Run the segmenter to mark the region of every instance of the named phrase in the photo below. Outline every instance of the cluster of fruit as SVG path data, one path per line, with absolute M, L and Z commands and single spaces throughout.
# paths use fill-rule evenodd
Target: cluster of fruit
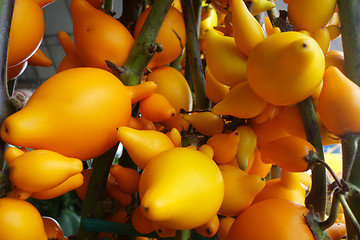
M 131 224 L 138 233 L 147 234 L 156 231 L 159 237 L 174 237 L 177 230 L 193 229 L 206 238 L 216 235 L 220 240 L 247 239 L 315 239 L 304 217 L 309 211 L 305 206 L 305 198 L 312 185 L 308 171 L 315 163 L 316 149 L 307 139 L 298 104 L 310 97 L 314 105 L 323 145 L 340 142 L 337 138 L 360 131 L 358 116 L 360 112 L 356 99 L 360 96 L 360 88 L 344 75 L 344 57 L 340 51 L 329 50 L 330 43 L 341 34 L 335 0 L 320 1 L 288 0 L 288 23 L 295 29 L 284 32 L 266 17 L 263 27 L 254 16 L 275 8 L 274 2 L 266 0 L 220 0 L 204 1 L 198 39 L 204 62 L 204 90 L 212 108 L 193 111 L 193 93 L 183 72 L 168 65 L 181 56 L 186 45 L 186 29 L 181 7 L 176 0 L 170 8 L 159 31 L 156 42 L 161 44 L 163 51 L 155 52 L 140 83 L 134 86 L 125 86 L 108 65 L 109 61 L 120 67 L 125 64 L 151 9 L 147 7 L 140 15 L 132 33 L 117 20 L 102 10 L 103 1 L 72 0 L 70 7 L 73 20 L 74 41 L 64 32 L 59 32 L 58 38 L 66 53 L 55 75 L 46 80 L 33 94 L 23 108 L 5 119 L 0 130 L 2 140 L 17 147 L 9 147 L 4 154 L 13 190 L 0 200 L 0 222 L 7 231 L 0 230 L 0 239 L 67 239 L 63 235 L 50 237 L 41 221 L 41 216 L 32 205 L 25 200 L 30 197 L 41 199 L 52 199 L 74 189 L 84 202 L 93 168 L 83 169 L 83 161 L 94 159 L 121 143 L 137 168 L 124 167 L 117 163 L 112 164 L 105 187 L 107 196 L 121 204 L 120 210 L 107 216 L 105 220 Z M 38 48 L 43 34 L 42 7 L 54 0 L 16 0 L 9 40 L 8 79 L 17 78 L 28 64 L 47 66 L 50 60 L 43 56 Z M 326 230 L 333 239 L 340 239 L 346 232 L 343 212 L 339 211 L 337 223 Z M 273 165 L 281 169 L 280 178 L 267 179 Z M 27 22 L 17 23 L 18 18 L 29 15 Z

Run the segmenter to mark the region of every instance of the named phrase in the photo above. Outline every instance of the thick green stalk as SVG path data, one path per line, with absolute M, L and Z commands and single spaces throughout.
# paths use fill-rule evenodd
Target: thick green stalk
M 93 166 L 92 165 L 93 171 L 89 183 L 88 188 L 85 199 L 83 204 L 81 216 L 83 217 L 100 219 L 104 218 L 105 214 L 103 207 L 103 202 L 105 194 L 105 188 L 108 177 L 109 171 L 114 159 L 114 157 L 118 147 L 118 143 L 115 146 L 105 153 L 94 159 Z M 86 231 L 80 224 L 80 228 L 77 234 L 77 240 L 96 240 L 99 232 Z
M 338 0 L 338 6 L 341 29 L 342 42 L 345 60 L 345 68 L 346 76 L 355 83 L 360 86 L 360 7 L 360 2 L 357 0 Z M 358 139 L 346 139 L 342 141 L 344 158 L 343 159 L 343 166 L 345 166 L 346 176 L 350 183 L 354 184 L 355 186 L 360 187 L 360 178 L 359 174 L 360 164 L 360 154 L 358 148 Z M 348 239 L 360 239 L 358 225 L 353 225 L 354 221 L 360 222 L 360 201 L 355 197 L 349 195 L 346 199 L 349 209 L 345 213 L 345 217 L 347 225 Z
M 341 139 L 342 151 L 342 179 L 346 181 L 349 181 L 350 175 L 351 172 L 356 158 L 356 154 L 358 150 L 358 142 L 359 136 L 352 134 L 348 134 Z M 360 178 L 357 175 L 356 178 Z
M 111 15 L 113 11 L 113 0 L 105 0 L 104 4 L 104 8 L 106 13 Z
M 8 49 L 9 35 L 14 4 L 14 0 L 0 0 L 0 67 L 1 65 L 0 72 L 0 84 L 1 82 L 0 91 L 0 125 L 4 121 L 6 117 L 7 117 L 14 112 L 9 100 L 9 96 L 7 80 L 7 61 Z M 0 171 L 2 171 L 4 164 L 4 157 L 3 159 L 6 143 L 0 139 Z
M 318 164 L 313 167 L 312 172 L 312 186 L 310 192 L 306 198 L 306 206 L 313 209 L 317 213 L 319 214 L 322 219 L 324 219 L 326 211 L 326 204 L 328 200 L 327 190 L 328 183 L 325 166 Z M 306 134 L 307 140 L 315 147 L 317 155 L 320 159 L 324 159 L 323 147 L 321 137 L 317 120 L 311 96 L 298 104 L 302 117 Z
M 154 2 L 151 9 L 135 42 L 128 58 L 125 64 L 120 68 L 120 72 L 119 76 L 121 80 L 125 85 L 132 86 L 139 84 L 141 80 L 147 65 L 151 60 L 156 51 L 159 51 L 161 47 L 156 43 L 156 39 L 160 28 L 163 21 L 173 1 L 171 0 L 160 0 Z
M 130 1 L 123 1 L 122 10 L 122 14 L 119 19 L 122 24 L 127 27 L 127 28 L 133 35 L 136 22 L 140 15 L 144 10 L 146 6 L 146 0 L 134 0 Z
M 182 8 L 185 22 L 186 30 L 187 41 L 186 46 L 186 56 L 188 60 L 186 64 L 189 64 L 190 70 L 191 80 L 193 84 L 193 88 L 195 93 L 195 100 L 194 109 L 196 110 L 209 109 L 210 102 L 206 96 L 205 91 L 205 79 L 204 72 L 200 55 L 200 51 L 198 37 L 198 33 L 192 1 L 190 0 L 181 0 Z
M 359 85 L 360 85 L 360 38 L 359 40 L 360 32 L 360 2 L 357 0 L 338 0 L 338 5 L 339 15 L 341 27 L 341 35 L 342 39 L 345 62 L 345 69 L 347 77 Z
M 191 235 L 191 234 L 190 230 L 177 230 L 176 233 L 175 240 L 189 240 Z

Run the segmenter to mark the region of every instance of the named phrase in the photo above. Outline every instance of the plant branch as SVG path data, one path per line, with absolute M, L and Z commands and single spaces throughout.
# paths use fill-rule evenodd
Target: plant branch
M 191 235 L 191 234 L 190 230 L 177 230 L 176 233 L 175 240 L 189 240 Z
M 209 109 L 210 102 L 206 96 L 205 91 L 205 79 L 204 72 L 200 55 L 200 51 L 198 37 L 198 31 L 196 25 L 195 16 L 192 1 L 190 0 L 181 0 L 181 3 L 185 22 L 186 30 L 187 41 L 186 46 L 186 54 L 187 60 L 186 64 L 188 64 L 190 68 L 191 81 L 192 81 L 195 94 L 195 109 Z
M 342 176 L 343 180 L 348 181 L 350 176 L 351 171 L 354 164 L 355 158 L 358 148 L 358 142 L 359 136 L 350 133 L 345 135 L 345 136 L 341 138 L 342 154 Z
M 344 194 L 339 193 L 339 199 L 343 207 L 344 211 L 345 212 L 347 217 L 352 220 L 350 222 L 352 223 L 356 233 L 357 237 L 357 239 L 360 239 L 360 226 L 358 221 L 352 210 L 348 204 L 347 200 L 345 198 Z M 348 238 L 351 239 L 356 239 L 354 238 Z
M 7 80 L 7 64 L 8 46 L 10 29 L 13 11 L 14 5 L 15 0 L 0 0 L 0 67 L 1 65 L 0 72 L 0 80 L 1 84 L 0 89 L 0 107 L 1 111 L 0 116 L 0 123 L 2 123 L 5 119 L 7 117 L 14 112 L 14 111 L 10 103 L 9 96 Z M 4 158 L 3 158 L 6 146 L 6 143 L 0 139 L 0 171 L 4 170 L 3 169 L 4 163 Z
M 340 190 L 341 189 L 337 188 L 334 190 L 332 203 L 329 216 L 328 217 L 325 221 L 321 222 L 319 222 L 319 226 L 323 231 L 325 230 L 334 224 L 338 216 L 338 213 L 340 205 L 339 194 Z
M 360 30 L 360 2 L 357 0 L 338 0 L 338 6 L 339 16 L 341 28 L 341 35 L 342 39 L 345 62 L 345 70 L 347 77 L 354 81 L 358 85 L 360 85 L 360 46 L 359 42 Z
M 141 80 L 145 70 L 148 64 L 151 60 L 156 51 L 159 47 L 159 44 L 156 44 L 156 39 L 160 28 L 173 1 L 171 0 L 164 0 L 162 1 L 155 1 L 150 10 L 147 19 L 146 19 L 140 32 L 136 39 L 132 49 L 128 58 L 126 62 L 121 68 L 123 72 L 119 77 L 124 84 L 129 86 L 133 86 L 139 84 Z
M 122 10 L 122 14 L 119 19 L 119 20 L 129 31 L 132 35 L 134 32 L 135 25 L 141 13 L 145 10 L 146 6 L 146 0 L 133 0 L 131 1 L 123 1 Z
M 103 207 L 103 202 L 105 195 L 105 187 L 107 182 L 109 171 L 114 159 L 118 146 L 117 144 L 105 153 L 94 159 L 93 166 L 93 171 L 91 175 L 85 199 L 83 203 L 81 217 L 103 219 L 105 214 Z M 88 240 L 97 239 L 98 232 L 86 231 L 80 224 L 80 228 L 77 234 L 77 239 L 82 240 Z
M 328 181 L 325 166 L 317 164 L 312 169 L 312 186 L 310 192 L 306 198 L 306 203 L 307 207 L 311 207 L 319 214 L 322 219 L 324 219 L 326 211 L 326 204 L 328 199 L 327 194 Z M 308 141 L 315 147 L 317 155 L 320 159 L 324 159 L 323 147 L 315 111 L 311 97 L 309 97 L 298 104 L 301 113 L 306 135 Z

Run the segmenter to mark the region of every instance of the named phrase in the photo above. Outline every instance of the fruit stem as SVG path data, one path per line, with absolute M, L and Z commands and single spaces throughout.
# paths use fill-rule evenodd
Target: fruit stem
M 342 179 L 346 181 L 348 181 L 350 177 L 355 160 L 357 151 L 358 151 L 358 142 L 359 136 L 358 136 L 354 134 L 346 134 L 345 136 L 341 138 L 342 154 Z
M 164 0 L 162 1 L 154 1 L 154 2 L 146 20 L 135 41 L 129 56 L 126 62 L 122 67 L 123 73 L 119 77 L 120 79 L 125 85 L 132 86 L 139 84 L 141 80 L 147 65 L 151 60 L 156 51 L 149 51 L 149 49 L 156 49 L 156 39 L 161 26 L 173 1 L 171 0 Z
M 344 181 L 348 182 L 349 186 L 353 186 L 358 187 L 360 186 L 360 177 L 358 173 L 360 169 L 360 152 L 358 146 L 359 137 L 355 134 L 348 134 L 341 139 L 342 150 L 343 176 Z M 360 205 L 359 198 L 355 196 L 351 195 L 347 195 L 347 203 L 350 210 L 351 208 L 351 213 L 345 212 L 346 225 L 349 239 L 354 239 L 357 234 L 357 230 L 353 222 L 354 218 L 358 222 L 360 218 Z
M 328 199 L 327 194 L 327 189 L 328 181 L 325 166 L 318 164 L 312 168 L 312 182 L 313 184 L 305 202 L 308 208 L 312 208 L 320 215 L 321 219 L 325 219 L 326 208 L 326 204 Z M 325 159 L 324 156 L 323 147 L 321 137 L 317 120 L 314 107 L 311 96 L 306 99 L 298 104 L 301 113 L 306 135 L 308 141 L 315 147 L 317 155 L 321 159 Z
M 345 62 L 345 68 L 346 76 L 356 83 L 358 85 L 360 85 L 360 46 L 359 42 L 360 28 L 360 2 L 357 0 L 338 0 L 338 6 L 339 18 L 341 26 L 341 33 Z
M 1 83 L 0 92 L 0 107 L 1 111 L 0 116 L 0 123 L 2 123 L 5 119 L 7 117 L 14 112 L 14 111 L 10 103 L 10 98 L 8 89 L 7 72 L 7 63 L 8 47 L 10 28 L 14 5 L 15 0 L 0 0 L 0 66 L 2 66 L 0 69 L 0 79 Z M 6 143 L 0 139 L 0 171 L 2 171 L 4 166 L 4 158 L 3 158 L 6 146 Z
M 190 230 L 177 230 L 176 233 L 175 240 L 189 240 L 191 235 L 191 234 Z
M 195 94 L 195 100 L 194 109 L 208 109 L 210 105 L 210 101 L 208 99 L 205 93 L 205 79 L 203 67 L 200 55 L 200 51 L 198 37 L 198 30 L 195 17 L 194 8 L 191 0 L 181 0 L 181 2 L 185 23 L 187 40 L 185 50 L 186 48 L 186 63 L 190 68 L 190 74 L 193 87 Z
M 352 210 L 348 204 L 347 199 L 345 199 L 345 195 L 341 193 L 339 195 L 339 199 L 341 203 L 344 210 L 345 215 L 348 219 L 346 219 L 346 221 L 347 223 L 349 218 L 350 220 L 351 219 L 350 223 L 352 223 L 355 230 L 356 238 L 355 235 L 351 235 L 354 237 L 349 238 L 349 236 L 348 234 L 348 239 L 356 239 L 360 239 L 360 226 L 358 221 Z M 349 234 L 349 230 L 348 233 Z
M 104 5 L 105 12 L 110 15 L 114 14 L 113 13 L 113 0 L 105 0 Z
M 103 207 L 103 202 L 105 194 L 106 185 L 110 168 L 113 162 L 116 152 L 118 148 L 118 144 L 117 144 L 106 152 L 98 157 L 94 158 L 93 165 L 93 171 L 90 178 L 88 188 L 84 202 L 82 208 L 81 217 L 93 218 L 100 219 L 104 218 L 105 214 Z M 80 227 L 77 236 L 77 240 L 88 240 L 97 239 L 98 232 L 89 231 L 85 230 L 82 226 L 82 222 L 80 222 Z
M 139 17 L 146 7 L 146 0 L 133 0 L 131 1 L 122 1 L 122 14 L 119 19 L 119 20 L 129 31 L 133 36 L 134 32 L 135 24 Z
M 321 222 L 318 223 L 321 230 L 325 231 L 328 228 L 335 223 L 336 220 L 338 216 L 338 213 L 340 205 L 339 194 L 340 190 L 339 188 L 335 188 L 333 195 L 333 198 L 329 216 L 328 217 L 325 221 Z

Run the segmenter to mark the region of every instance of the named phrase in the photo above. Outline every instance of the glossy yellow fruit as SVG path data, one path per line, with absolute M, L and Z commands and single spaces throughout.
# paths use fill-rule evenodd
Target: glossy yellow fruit
M 251 12 L 254 16 L 266 11 L 268 11 L 272 9 L 276 6 L 275 3 L 267 0 L 252 0 L 253 4 L 253 6 Z
M 257 138 L 256 134 L 252 128 L 248 126 L 244 125 L 237 128 L 236 131 L 239 132 L 240 136 L 240 140 L 238 144 L 237 151 L 235 156 L 239 167 L 240 169 L 244 170 L 247 168 L 249 159 L 252 154 L 257 146 Z
M 309 165 L 308 157 L 315 153 L 316 151 L 313 145 L 305 139 L 301 137 L 295 136 L 286 136 L 271 141 L 259 147 L 260 153 L 261 151 L 262 158 L 265 163 L 271 163 L 276 165 L 285 170 L 293 172 L 302 172 L 308 170 L 311 165 Z
M 287 239 L 298 240 L 316 240 L 306 222 L 305 216 L 309 211 L 305 206 L 291 201 L 280 199 L 270 199 L 252 205 L 241 213 L 236 219 L 232 225 L 227 236 L 227 240 L 241 239 L 252 240 L 258 240 L 262 239 L 271 240 L 283 240 Z
M 295 30 L 306 30 L 311 33 L 320 28 L 326 26 L 333 14 L 336 6 L 337 0 L 320 0 L 316 1 L 308 0 L 288 0 L 288 16 L 290 23 L 294 26 Z
M 37 66 L 48 67 L 52 65 L 52 61 L 44 54 L 40 48 L 38 48 L 34 54 L 27 60 L 29 66 Z
M 173 143 L 175 147 L 181 147 L 182 145 L 182 137 L 180 132 L 175 128 L 172 129 L 168 132 L 165 134 L 169 137 Z
M 338 69 L 335 67 L 331 66 L 327 68 L 324 77 L 323 88 L 319 98 L 319 102 L 318 111 L 322 122 L 330 132 L 337 136 L 342 136 L 348 133 L 356 133 L 360 132 L 360 125 L 358 120 L 360 115 L 360 109 L 357 103 L 360 98 L 360 87 L 357 85 L 348 78 Z
M 260 97 L 271 104 L 280 106 L 294 104 L 298 103 L 311 95 L 322 80 L 325 68 L 325 59 L 322 50 L 317 42 L 312 38 L 302 33 L 301 32 L 283 32 L 269 36 L 256 46 L 249 57 L 247 64 L 247 73 L 248 81 L 253 91 Z
M 78 173 L 70 177 L 63 182 L 56 186 L 47 190 L 42 191 L 33 193 L 31 195 L 32 198 L 39 199 L 50 199 L 58 197 L 68 192 L 80 187 L 84 182 L 84 178 L 82 174 Z
M 281 107 L 280 106 L 276 106 L 271 104 L 268 104 L 264 110 L 258 115 L 252 119 L 253 122 L 259 124 L 271 119 L 275 118 L 280 111 Z
M 235 41 L 233 37 L 223 36 L 214 29 L 212 28 L 207 31 L 205 35 L 206 47 L 205 55 L 207 63 L 207 66 L 217 81 L 224 84 L 229 86 L 233 86 L 238 83 L 246 80 L 246 64 L 247 56 L 240 52 L 237 47 Z
M 217 232 L 219 228 L 219 218 L 217 214 L 210 218 L 208 222 L 203 225 L 202 225 L 199 227 L 195 228 L 195 231 L 201 235 L 201 236 L 208 237 L 213 237 Z
M 85 0 L 73 0 L 70 5 L 70 9 L 73 21 L 73 25 L 74 41 L 80 57 L 85 66 L 94 67 L 109 70 L 105 61 L 105 59 L 120 66 L 124 64 L 127 59 L 134 42 L 134 38 L 125 26 L 117 20 L 104 12 L 97 9 Z
M 188 121 L 189 121 L 192 126 L 198 131 L 202 134 L 206 135 L 207 136 L 212 136 L 223 132 L 225 123 L 223 119 L 219 116 L 211 112 L 201 112 L 197 113 L 195 112 L 191 114 L 187 114 L 183 115 L 183 118 Z
M 337 50 L 329 50 L 325 57 L 326 68 L 330 66 L 333 66 L 338 68 L 341 72 L 345 74 L 345 62 L 344 55 L 343 51 Z
M 120 80 L 108 71 L 96 68 L 86 67 L 82 68 L 74 68 L 60 72 L 45 81 L 41 86 L 37 88 L 24 107 L 19 111 L 11 115 L 1 124 L 1 138 L 6 142 L 13 145 L 35 149 L 48 149 L 69 157 L 74 157 L 83 160 L 88 160 L 105 152 L 111 148 L 118 142 L 116 128 L 122 126 L 127 126 L 130 120 L 132 103 L 148 96 L 156 90 L 156 84 L 152 82 L 146 82 L 132 87 L 123 85 Z
M 169 149 L 175 148 L 174 144 L 169 137 L 165 134 L 161 132 L 154 130 L 138 130 L 127 127 L 119 127 L 117 131 L 119 141 L 123 144 L 125 148 L 136 165 L 143 169 L 150 161 L 159 154 Z
M 221 240 L 225 240 L 229 231 L 231 226 L 235 220 L 235 218 L 233 217 L 220 217 L 219 222 L 219 228 L 217 233 L 217 237 Z
M 57 72 L 60 72 L 71 68 L 78 67 L 83 67 L 85 66 L 81 59 L 78 51 L 75 45 L 70 37 L 66 32 L 62 31 L 61 30 L 58 34 L 58 39 L 65 53 L 64 57 L 59 64 L 58 69 L 57 67 Z
M 213 102 L 216 103 L 220 102 L 226 95 L 229 91 L 230 90 L 229 86 L 226 85 L 218 81 L 213 75 L 210 71 L 208 66 L 206 66 L 205 69 L 205 93 L 208 99 Z
M 240 51 L 246 55 L 249 56 L 255 46 L 265 38 L 263 30 L 260 24 L 249 11 L 244 1 L 242 0 L 231 0 L 232 17 L 232 21 L 234 34 L 234 38 L 237 46 Z
M 19 149 L 14 147 L 9 147 L 5 153 L 5 159 L 9 166 L 10 172 L 9 180 L 19 189 L 26 192 L 38 192 L 50 189 L 62 183 L 70 177 L 81 172 L 83 169 L 82 161 L 74 158 L 69 158 L 52 151 L 46 150 L 34 150 L 25 153 Z
M 222 174 L 224 181 L 225 188 L 224 199 L 221 206 L 219 210 L 219 214 L 226 216 L 237 216 L 242 211 L 251 205 L 254 198 L 264 187 L 266 182 L 265 179 L 260 176 L 256 175 L 249 175 L 237 167 L 229 164 L 218 165 Z
M 169 66 L 161 66 L 151 70 L 147 77 L 147 81 L 151 81 L 156 83 L 157 87 L 155 92 L 160 94 L 167 98 L 170 103 L 175 109 L 178 114 L 181 108 L 187 111 L 192 111 L 193 102 L 191 90 L 189 85 L 182 73 L 175 69 Z
M 330 33 L 328 29 L 328 28 L 323 27 L 325 28 L 320 28 L 314 31 L 311 35 L 311 37 L 315 39 L 318 43 L 322 50 L 324 55 L 326 55 L 330 47 L 331 37 Z
M 0 199 L 0 225 L 1 223 L 0 239 L 9 240 L 25 240 L 23 239 L 32 240 L 46 240 L 48 239 L 46 234 L 41 216 L 37 209 L 30 203 L 26 201 L 20 200 L 5 197 Z
M 218 25 L 218 16 L 216 10 L 212 6 L 208 4 L 207 6 L 203 0 L 202 7 L 202 13 L 201 17 L 200 26 L 199 39 L 203 39 L 207 30 L 213 27 Z
M 218 164 L 225 164 L 230 162 L 234 159 L 237 152 L 237 148 L 241 137 L 238 131 L 236 130 L 230 133 L 219 133 L 212 136 L 207 140 L 206 144 L 211 146 L 212 147 L 214 151 L 214 155 L 213 157 L 214 161 Z
M 305 201 L 306 191 L 302 185 L 298 173 L 295 173 L 284 170 L 281 170 L 281 174 L 280 178 L 276 179 L 272 179 L 267 181 L 264 187 L 255 197 L 253 201 L 253 204 L 269 199 L 275 198 L 279 199 L 283 199 L 295 202 L 302 205 L 305 205 Z
M 218 115 L 230 115 L 239 118 L 251 118 L 255 117 L 261 113 L 266 107 L 268 103 L 258 96 L 253 90 L 250 86 L 248 81 L 244 81 L 239 83 L 232 87 L 225 97 L 212 108 L 212 112 Z
M 141 115 L 145 117 L 147 119 L 153 122 L 159 122 L 171 119 L 175 114 L 176 113 L 176 109 L 171 105 L 167 98 L 162 95 L 158 93 L 152 93 L 151 95 L 144 99 L 140 101 L 139 106 L 139 110 Z
M 182 229 L 192 229 L 200 226 L 204 224 L 212 217 L 216 214 L 220 207 L 224 196 L 224 182 L 220 170 L 214 161 L 207 155 L 199 151 L 188 148 L 174 148 L 160 154 L 149 162 L 141 175 L 139 187 L 139 193 L 142 211 L 145 217 L 166 227 L 179 230 Z

